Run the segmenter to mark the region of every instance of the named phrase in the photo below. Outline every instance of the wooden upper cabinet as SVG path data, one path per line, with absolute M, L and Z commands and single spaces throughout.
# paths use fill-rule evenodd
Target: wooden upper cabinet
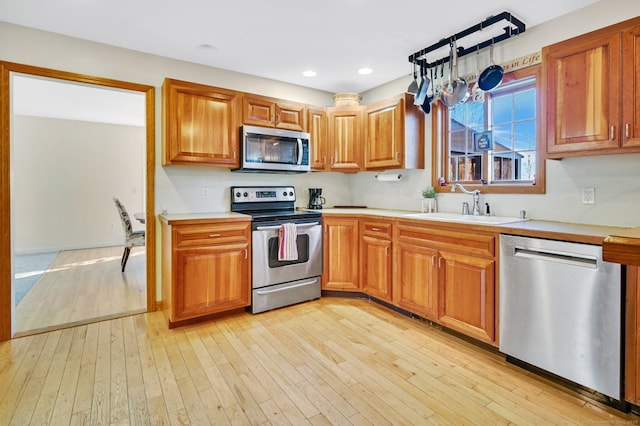
M 307 131 L 310 135 L 311 151 L 311 166 L 312 170 L 321 171 L 329 170 L 328 151 L 329 150 L 327 134 L 328 130 L 326 109 L 322 108 L 307 107 Z
M 632 151 L 640 152 L 640 116 L 637 99 L 639 95 L 637 87 L 640 77 L 638 67 L 640 55 L 640 48 L 636 42 L 640 32 L 640 17 L 628 21 L 545 47 L 542 52 L 545 71 L 544 81 L 546 98 L 547 142 L 547 153 L 550 158 L 584 155 L 613 154 Z
M 304 131 L 305 127 L 305 105 L 303 104 L 250 94 L 244 94 L 242 103 L 243 119 L 243 124 L 277 128 L 300 131 Z
M 622 123 L 623 127 L 621 131 L 623 147 L 640 147 L 640 38 L 640 24 L 622 33 L 622 50 L 623 54 L 622 59 L 622 108 L 623 112 Z
M 327 108 L 328 124 L 330 167 L 331 171 L 352 172 L 356 172 L 363 169 L 363 146 L 364 140 L 363 135 L 364 107 L 357 106 L 355 107 L 333 107 Z
M 365 124 L 364 165 L 366 169 L 373 169 L 377 170 L 399 168 L 424 168 L 424 114 L 411 103 L 412 96 L 407 94 L 381 101 L 367 106 Z
M 162 87 L 163 97 L 162 103 L 163 133 L 163 165 L 178 164 L 205 164 L 233 168 L 239 165 L 238 154 L 238 119 L 240 94 L 235 91 L 171 79 L 165 79 Z

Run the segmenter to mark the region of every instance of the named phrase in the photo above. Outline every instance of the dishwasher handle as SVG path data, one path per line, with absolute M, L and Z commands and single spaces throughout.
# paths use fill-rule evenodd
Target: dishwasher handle
M 597 269 L 598 261 L 597 257 L 587 255 L 549 250 L 519 246 L 514 246 L 514 257 L 528 259 L 561 263 L 569 265 L 583 267 L 593 269 Z

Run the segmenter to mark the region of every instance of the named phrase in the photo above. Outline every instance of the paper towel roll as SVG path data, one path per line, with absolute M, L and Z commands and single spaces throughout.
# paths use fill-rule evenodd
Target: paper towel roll
M 375 176 L 378 181 L 398 181 L 401 179 L 402 175 L 400 174 L 378 174 Z

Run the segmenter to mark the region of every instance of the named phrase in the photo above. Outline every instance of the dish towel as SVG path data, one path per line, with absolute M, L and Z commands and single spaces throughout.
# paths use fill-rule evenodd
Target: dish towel
M 295 223 L 285 223 L 281 225 L 279 232 L 279 240 L 278 261 L 291 261 L 298 260 L 297 241 L 297 231 Z

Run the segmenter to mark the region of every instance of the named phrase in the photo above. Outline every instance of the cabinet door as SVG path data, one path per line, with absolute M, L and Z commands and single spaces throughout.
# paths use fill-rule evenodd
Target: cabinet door
M 547 150 L 549 154 L 615 148 L 619 147 L 620 100 L 620 32 L 612 34 L 600 35 L 589 35 L 543 48 L 543 64 L 546 64 Z
M 622 83 L 623 111 L 622 130 L 622 143 L 623 147 L 640 147 L 640 89 L 638 86 L 640 83 L 640 26 L 637 26 L 623 33 L 623 49 L 622 68 L 623 72 Z
M 350 218 L 323 218 L 324 226 L 324 272 L 322 276 L 322 288 L 326 290 L 347 290 L 356 291 L 360 289 L 358 267 L 359 269 L 359 234 L 358 219 Z
M 347 172 L 357 172 L 363 168 L 363 146 L 362 131 L 363 111 L 361 107 L 346 107 L 344 108 L 329 108 L 328 112 L 329 128 L 328 132 L 330 144 L 330 166 L 331 170 Z
M 390 240 L 377 238 L 365 235 L 362 238 L 361 259 L 360 257 L 362 276 L 362 287 L 365 293 L 377 298 L 387 301 L 391 301 L 392 267 L 392 244 Z
M 404 103 L 402 98 L 398 99 L 393 99 L 371 105 L 367 108 L 366 121 L 364 160 L 365 168 L 369 169 L 402 168 L 404 156 Z
M 275 103 L 269 99 L 257 96 L 253 96 L 245 94 L 242 101 L 242 107 L 243 115 L 242 120 L 243 124 L 267 127 L 275 127 Z
M 243 123 L 249 125 L 254 125 L 266 127 L 272 127 L 300 131 L 304 130 L 304 118 L 305 105 L 300 103 L 282 101 L 272 98 L 253 95 L 245 94 L 242 101 Z
M 307 108 L 307 130 L 310 134 L 311 152 L 311 169 L 320 171 L 327 170 L 329 165 L 328 161 L 327 116 L 325 109 L 315 108 Z
M 180 249 L 175 252 L 176 261 L 175 306 L 175 317 L 176 321 L 248 306 L 250 302 L 250 294 L 248 248 L 247 243 Z
M 437 320 L 438 293 L 437 278 L 437 271 L 438 251 L 429 248 L 403 243 L 398 243 L 395 248 L 397 262 L 396 285 L 393 296 L 394 302 L 401 307 L 431 320 Z
M 276 118 L 275 127 L 278 128 L 299 131 L 304 131 L 305 127 L 305 106 L 302 104 L 278 101 L 275 106 Z
M 494 343 L 495 337 L 495 261 L 466 255 L 444 252 L 439 253 L 443 261 L 440 269 L 439 308 L 439 319 L 440 323 L 469 336 L 488 343 Z
M 163 164 L 206 164 L 229 167 L 239 167 L 238 153 L 238 118 L 239 96 L 237 92 L 213 87 L 169 79 L 165 79 L 163 86 L 163 93 L 164 149 Z

